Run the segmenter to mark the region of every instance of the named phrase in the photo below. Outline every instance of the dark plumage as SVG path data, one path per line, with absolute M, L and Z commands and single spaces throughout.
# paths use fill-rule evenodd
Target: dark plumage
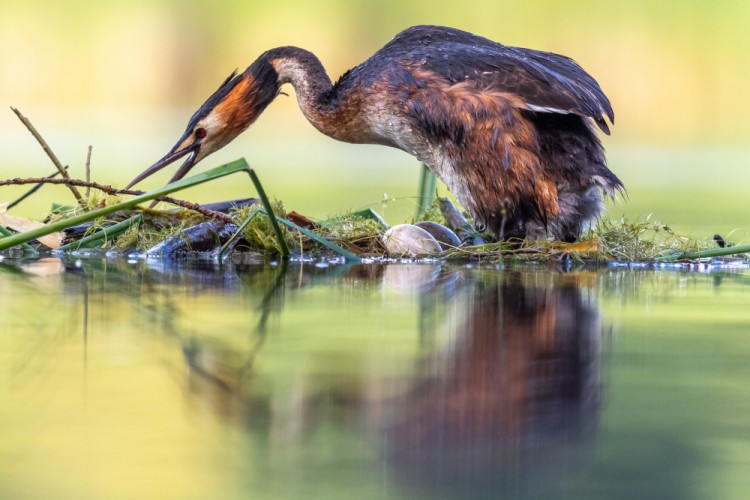
M 480 83 L 480 86 L 512 93 L 523 98 L 527 105 L 555 109 L 593 118 L 604 132 L 610 132 L 602 114 L 614 122 L 614 114 L 610 104 L 595 80 L 571 59 L 557 54 L 521 48 L 507 46 L 467 32 L 447 27 L 425 26 L 415 26 L 400 33 L 367 61 L 349 73 L 353 74 L 370 64 L 375 67 L 374 61 L 389 63 L 397 61 L 403 66 L 432 71 L 439 74 L 453 84 L 468 80 Z
M 191 119 L 186 132 L 170 153 L 138 177 L 131 185 L 180 157 L 189 156 L 175 177 L 181 177 L 199 160 L 227 143 L 254 122 L 286 82 L 294 86 L 302 113 L 320 132 L 346 142 L 383 144 L 401 149 L 419 158 L 443 180 L 481 227 L 489 228 L 502 238 L 549 235 L 564 240 L 576 240 L 584 227 L 598 216 L 602 208 L 602 191 L 611 196 L 624 189 L 622 183 L 606 166 L 604 152 L 592 124 L 609 134 L 606 120 L 615 121 L 612 106 L 594 79 L 571 59 L 556 54 L 507 46 L 451 27 L 417 26 L 403 31 L 376 53 L 332 84 L 319 60 L 310 52 L 294 47 L 281 47 L 264 52 L 242 75 L 231 76 Z

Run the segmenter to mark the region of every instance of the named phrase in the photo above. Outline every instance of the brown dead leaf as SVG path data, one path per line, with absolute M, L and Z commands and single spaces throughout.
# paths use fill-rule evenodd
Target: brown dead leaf
M 6 214 L 7 204 L 3 203 L 0 207 L 0 224 L 8 228 L 20 232 L 24 232 L 46 226 L 43 223 L 16 216 Z M 49 248 L 55 249 L 62 245 L 64 238 L 64 232 L 56 232 L 37 238 L 38 241 Z
M 294 211 L 286 213 L 286 218 L 294 223 L 299 226 L 308 229 L 314 229 L 318 227 L 318 224 L 317 224 L 309 218 Z
M 593 238 L 593 239 L 576 242 L 565 246 L 560 249 L 561 251 L 566 252 L 574 252 L 580 254 L 595 254 L 599 253 L 603 250 L 600 238 Z

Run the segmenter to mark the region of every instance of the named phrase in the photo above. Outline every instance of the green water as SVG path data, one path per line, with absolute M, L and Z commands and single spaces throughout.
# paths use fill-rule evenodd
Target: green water
M 570 498 L 746 498 L 750 486 L 750 319 L 750 276 L 744 268 L 648 269 L 608 268 L 562 273 L 541 265 L 508 268 L 492 265 L 342 265 L 235 263 L 220 269 L 210 264 L 174 266 L 156 262 L 96 259 L 0 262 L 0 498 Z

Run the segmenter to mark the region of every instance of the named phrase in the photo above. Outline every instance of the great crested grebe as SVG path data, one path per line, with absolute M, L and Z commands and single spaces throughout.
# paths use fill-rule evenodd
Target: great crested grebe
M 420 159 L 443 181 L 472 216 L 478 227 L 489 229 L 502 238 L 548 235 L 571 242 L 602 212 L 602 192 L 612 197 L 624 190 L 623 184 L 606 166 L 604 151 L 593 125 L 608 134 L 607 118 L 614 123 L 613 107 L 595 80 L 570 58 L 551 53 L 508 46 L 457 29 L 435 26 L 414 26 L 403 31 L 363 63 L 348 71 L 334 85 L 316 56 L 297 47 L 278 47 L 265 52 L 241 74 L 233 73 L 190 119 L 185 132 L 168 154 L 135 178 L 128 188 L 182 157 L 187 157 L 171 181 L 182 178 L 199 161 L 224 146 L 251 125 L 280 92 L 281 85 L 292 83 L 303 114 L 317 130 L 340 141 L 379 144 L 400 148 Z

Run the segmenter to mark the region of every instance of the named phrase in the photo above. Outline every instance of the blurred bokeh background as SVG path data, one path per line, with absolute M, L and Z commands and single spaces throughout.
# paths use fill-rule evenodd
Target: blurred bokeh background
M 750 131 L 745 122 L 750 108 L 747 89 L 750 79 L 750 2 L 719 0 L 713 2 L 632 0 L 605 2 L 591 0 L 481 1 L 408 0 L 371 2 L 338 0 L 267 2 L 247 1 L 33 1 L 0 1 L 0 113 L 0 178 L 48 175 L 55 169 L 7 106 L 17 107 L 33 122 L 74 175 L 82 178 L 88 144 L 93 145 L 92 178 L 102 183 L 121 185 L 166 152 L 181 134 L 190 115 L 234 68 L 243 69 L 265 50 L 278 45 L 297 45 L 315 52 L 334 78 L 366 58 L 402 29 L 415 24 L 443 24 L 461 28 L 505 43 L 561 53 L 573 57 L 598 80 L 614 105 L 616 120 L 612 136 L 604 138 L 612 169 L 627 183 L 629 199 L 608 206 L 609 217 L 649 215 L 699 238 L 719 232 L 739 241 L 748 238 L 747 206 L 741 202 L 749 187 Z M 390 223 L 404 222 L 413 211 L 419 171 L 416 160 L 402 152 L 383 147 L 342 144 L 321 135 L 305 122 L 293 96 L 276 100 L 251 130 L 201 165 L 203 169 L 244 156 L 255 167 L 271 195 L 285 201 L 286 207 L 317 217 L 370 205 L 383 212 Z M 226 179 L 185 196 L 200 202 L 252 195 L 249 181 Z M 43 216 L 52 201 L 67 201 L 68 193 L 50 186 L 18 209 L 27 215 Z M 22 189 L 2 188 L 0 201 L 12 200 Z M 144 185 L 153 186 L 171 175 L 166 173 Z

